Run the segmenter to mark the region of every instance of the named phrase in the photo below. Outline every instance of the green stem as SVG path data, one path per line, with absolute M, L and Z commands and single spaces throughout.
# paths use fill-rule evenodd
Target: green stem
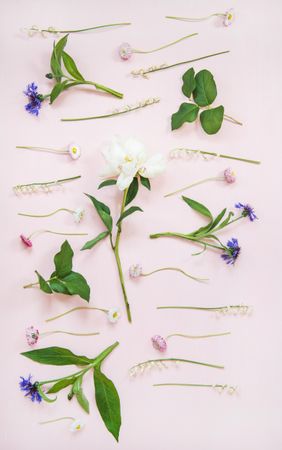
M 123 94 L 110 88 L 100 84 L 94 82 L 88 81 L 86 81 L 82 84 L 88 85 L 92 85 L 96 87 L 96 89 L 106 92 L 112 95 L 121 99 L 122 97 L 123 99 Z
M 148 360 L 138 364 L 132 367 L 131 369 L 134 369 L 147 364 L 161 362 L 176 362 L 187 363 L 204 366 L 213 368 L 224 369 L 224 366 L 220 365 L 218 365 L 202 362 L 192 360 L 177 358 L 159 358 L 161 359 Z
M 174 333 L 167 336 L 166 339 L 176 336 L 178 337 L 182 337 L 190 339 L 203 339 L 213 337 L 218 337 L 222 336 L 229 335 L 232 333 L 230 332 L 224 332 L 222 333 L 211 334 L 203 335 L 190 335 L 178 333 Z
M 122 290 L 128 320 L 131 324 L 132 321 L 130 307 L 125 286 L 124 278 L 120 259 L 119 252 L 119 246 L 122 227 L 121 228 L 121 223 L 119 223 L 118 228 L 117 234 L 114 246 L 114 251 L 120 282 Z M 125 189 L 124 191 L 121 209 L 120 216 L 123 214 L 125 208 L 128 189 Z
M 226 15 L 223 13 L 214 13 L 207 16 L 196 18 L 181 17 L 173 16 L 165 16 L 165 18 L 177 20 L 182 21 L 194 22 L 198 22 L 203 21 L 216 16 L 220 16 L 224 17 Z
M 194 33 L 190 34 L 174 41 L 172 42 L 155 49 L 148 51 L 144 51 L 136 49 L 133 49 L 133 53 L 147 54 L 159 51 L 160 50 L 167 48 L 180 42 L 188 38 L 198 35 L 198 33 Z
M 241 122 L 229 115 L 224 114 L 224 119 L 231 122 L 242 126 L 244 124 Z
M 30 217 L 41 218 L 48 217 L 52 216 L 61 211 L 65 211 L 67 212 L 74 213 L 75 211 L 65 208 L 60 208 L 48 214 L 40 215 L 36 215 L 24 213 L 19 213 L 17 214 L 21 216 Z
M 73 233 L 57 232 L 50 230 L 37 230 L 28 236 L 28 238 L 29 240 L 32 236 L 44 233 L 54 234 L 55 235 L 72 236 L 84 236 L 89 234 L 87 233 Z
M 155 273 L 168 270 L 169 271 L 176 271 L 194 280 L 199 281 L 206 281 L 210 280 L 206 278 L 201 278 L 195 277 L 187 273 L 181 269 L 180 268 L 170 267 L 167 267 L 163 268 L 157 269 L 148 273 L 142 273 L 141 276 L 149 276 Z
M 230 155 L 220 154 L 214 152 L 210 152 L 201 150 L 190 149 L 186 148 L 188 149 L 176 149 L 172 151 L 179 150 L 187 152 L 198 153 L 204 155 L 208 155 L 221 158 L 234 160 L 254 164 L 261 164 L 261 161 L 255 160 L 251 160 L 243 158 L 231 156 Z
M 41 425 L 52 423 L 53 423 L 63 420 L 73 420 L 74 422 L 75 418 L 74 417 L 66 416 L 64 417 L 59 418 L 46 421 L 40 422 L 38 423 Z
M 153 384 L 154 387 L 165 386 L 182 386 L 199 387 L 207 387 L 211 388 L 216 387 L 220 387 L 224 385 L 220 385 L 204 384 L 199 384 L 175 383 L 159 383 L 157 384 Z
M 40 333 L 40 337 L 47 336 L 54 334 L 65 334 L 75 336 L 93 336 L 101 334 L 99 332 L 87 333 L 81 333 L 69 332 L 61 330 L 54 330 L 56 331 L 52 331 Z
M 78 306 L 80 307 L 75 307 L 63 313 L 50 318 L 45 320 L 45 322 L 50 322 L 57 319 L 67 315 L 75 311 L 82 310 L 97 310 L 106 313 L 108 313 L 108 311 L 109 310 L 105 309 L 94 307 Z M 38 284 L 37 282 L 36 284 Z
M 127 22 L 123 22 L 121 23 L 116 23 L 103 25 L 87 28 L 75 30 L 58 30 L 52 31 L 48 29 L 44 29 L 40 30 L 43 32 L 55 33 L 63 33 L 61 34 L 70 33 L 76 33 L 94 30 L 103 28 L 108 27 L 116 26 L 131 25 L 131 23 Z
M 150 238 L 153 239 L 161 237 L 175 237 L 184 239 L 199 243 L 205 246 L 221 250 L 226 250 L 226 248 L 224 247 L 217 246 L 213 244 L 206 242 L 200 240 L 189 235 L 180 233 L 164 232 L 166 233 L 162 233 L 152 234 L 151 233 Z
M 163 70 L 181 65 L 191 63 L 205 59 L 216 56 L 224 54 L 231 52 L 229 50 L 227 51 L 218 52 L 216 53 L 207 55 L 202 57 L 196 58 L 191 60 L 183 61 L 162 67 L 151 70 L 150 72 L 153 72 Z M 146 74 L 146 71 L 145 72 Z
M 58 184 L 63 183 L 81 178 L 81 175 L 77 176 L 61 179 L 45 182 L 38 182 L 27 184 L 14 186 L 15 189 L 32 186 L 45 186 L 54 185 Z
M 163 196 L 165 197 L 169 197 L 181 192 L 188 189 L 193 187 L 204 183 L 209 181 L 213 181 L 217 180 L 224 181 L 224 177 L 211 177 L 204 179 L 189 185 L 179 189 L 173 192 L 169 193 Z
M 31 283 L 23 286 L 24 289 L 39 285 L 39 281 L 37 282 Z M 46 280 L 47 284 L 49 282 L 57 279 L 57 277 L 51 277 L 50 279 Z
M 228 308 L 239 309 L 244 308 L 248 308 L 248 306 L 246 305 L 226 305 L 228 306 L 212 307 L 207 307 L 187 306 L 159 306 L 156 308 L 161 310 L 164 309 L 182 309 L 191 310 L 210 311 L 217 311 L 224 310 Z
M 17 149 L 25 149 L 38 151 L 42 151 L 55 153 L 68 154 L 69 152 L 67 150 L 57 149 L 43 147 L 23 146 L 16 146 Z

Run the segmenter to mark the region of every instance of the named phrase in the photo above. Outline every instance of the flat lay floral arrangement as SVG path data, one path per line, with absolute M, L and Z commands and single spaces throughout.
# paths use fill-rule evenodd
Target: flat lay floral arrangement
M 70 95 L 78 87 L 87 88 L 87 96 L 95 95 L 100 92 L 121 102 L 121 106 L 110 111 L 96 111 L 93 102 L 93 115 L 76 117 L 74 110 L 59 120 L 67 123 L 83 121 L 90 127 L 93 121 L 121 115 L 124 121 L 132 111 L 136 111 L 136 120 L 146 120 L 146 111 L 158 103 L 164 109 L 173 139 L 179 128 L 186 132 L 187 140 L 181 148 L 156 149 L 152 152 L 138 139 L 128 136 L 114 136 L 108 146 L 100 150 L 105 164 L 94 168 L 101 182 L 89 192 L 81 192 L 81 198 L 85 198 L 91 207 L 98 233 L 83 229 L 85 210 L 78 204 L 68 205 L 64 203 L 58 208 L 49 209 L 45 206 L 43 197 L 41 211 L 31 208 L 17 210 L 23 225 L 29 223 L 31 230 L 19 230 L 18 244 L 27 254 L 40 247 L 41 240 L 53 239 L 55 234 L 63 239 L 55 254 L 48 254 L 54 269 L 46 273 L 38 262 L 35 267 L 27 261 L 31 276 L 23 287 L 26 293 L 41 291 L 40 301 L 51 301 L 56 304 L 56 298 L 64 299 L 64 311 L 52 317 L 43 317 L 47 325 L 42 331 L 37 328 L 35 316 L 24 328 L 28 350 L 20 354 L 30 360 L 30 372 L 19 377 L 19 388 L 25 397 L 35 403 L 55 403 L 58 396 L 65 395 L 70 403 L 66 415 L 48 420 L 39 420 L 40 425 L 56 426 L 55 422 L 66 421 L 72 433 L 84 429 L 84 420 L 68 414 L 73 403 L 78 402 L 82 414 L 89 414 L 96 407 L 107 430 L 118 442 L 121 425 L 126 426 L 122 419 L 122 412 L 126 407 L 116 385 L 104 372 L 103 363 L 107 358 L 110 369 L 112 351 L 118 352 L 119 346 L 127 346 L 126 342 L 113 342 L 100 353 L 95 351 L 95 339 L 92 354 L 84 357 L 84 350 L 78 355 L 60 345 L 60 334 L 99 339 L 100 331 L 95 328 L 95 317 L 100 315 L 114 327 L 119 327 L 121 314 L 126 317 L 125 327 L 138 320 L 134 315 L 129 295 L 130 283 L 140 283 L 138 288 L 142 291 L 143 279 L 165 272 L 175 284 L 180 276 L 189 284 L 207 285 L 213 281 L 207 273 L 201 273 L 197 256 L 206 252 L 213 253 L 214 264 L 226 264 L 226 270 L 235 271 L 242 251 L 240 233 L 244 225 L 247 234 L 255 230 L 259 215 L 254 205 L 249 204 L 247 196 L 238 198 L 235 204 L 229 203 L 228 190 L 240 183 L 240 179 L 229 164 L 219 173 L 212 172 L 208 178 L 189 175 L 185 186 L 174 185 L 167 175 L 166 169 L 173 159 L 239 162 L 248 166 L 251 173 L 261 161 L 225 153 L 218 153 L 208 147 L 210 136 L 221 132 L 222 128 L 235 126 L 238 134 L 245 124 L 232 116 L 232 106 L 228 100 L 228 91 L 231 87 L 231 81 L 227 80 L 221 85 L 216 81 L 227 53 L 232 65 L 232 49 L 226 49 L 210 54 L 202 54 L 193 59 L 161 64 L 131 71 L 128 75 L 139 78 L 136 82 L 141 83 L 155 72 L 159 72 L 160 84 L 163 70 L 181 66 L 181 73 L 170 71 L 171 83 L 182 84 L 183 101 L 176 111 L 167 110 L 159 97 L 136 98 L 136 103 L 126 104 L 126 77 L 122 93 L 116 87 L 113 73 L 111 88 L 91 79 L 89 73 L 80 72 L 80 54 L 68 54 L 68 43 L 80 34 L 102 28 L 109 32 L 117 27 L 135 27 L 130 22 L 126 21 L 74 29 L 34 26 L 22 30 L 30 37 L 28 45 L 33 46 L 32 39 L 46 38 L 50 47 L 50 65 L 42 68 L 42 76 L 47 78 L 49 85 L 48 92 L 41 92 L 40 80 L 31 80 L 24 89 L 21 97 L 23 114 L 30 113 L 29 119 L 38 122 L 42 107 L 56 108 L 56 99 Z M 183 217 L 187 218 L 184 232 L 173 229 L 163 221 L 162 229 L 156 229 L 154 222 L 150 223 L 150 234 L 146 235 L 154 255 L 156 239 L 165 244 L 166 239 L 180 241 L 180 245 L 193 255 L 189 269 L 180 265 L 144 267 L 141 260 L 132 261 L 129 267 L 125 267 L 123 244 L 127 237 L 127 225 L 134 213 L 136 223 L 147 207 L 138 203 L 138 194 L 144 189 L 148 203 L 160 175 L 164 186 L 163 198 L 171 212 L 174 202 L 183 208 Z M 231 330 L 191 333 L 186 329 L 178 330 L 176 319 L 173 326 L 166 334 L 145 335 L 157 357 L 139 361 L 138 354 L 134 366 L 123 368 L 134 379 L 148 370 L 196 365 L 204 372 L 224 370 L 224 362 L 197 359 L 177 356 L 178 342 L 201 340 L 214 342 L 225 338 L 227 343 Z M 113 259 L 113 269 L 105 267 L 105 278 L 118 276 L 119 284 L 113 304 L 104 298 L 98 298 L 90 285 L 95 281 L 95 269 L 91 273 L 91 280 L 80 270 L 78 254 L 87 254 L 91 265 L 91 255 L 100 246 L 104 246 Z M 196 311 L 199 317 L 206 312 L 222 317 L 233 315 L 239 319 L 251 313 L 251 304 L 220 302 L 217 307 L 190 300 L 184 306 L 178 305 L 177 299 L 162 299 L 156 310 L 159 316 L 172 310 L 181 315 Z M 13 193 L 21 199 L 25 195 L 26 202 L 43 193 L 51 193 L 55 196 L 58 189 L 71 183 L 75 187 L 77 180 L 84 176 L 75 170 L 70 178 L 63 173 L 58 180 L 46 173 L 45 179 L 37 179 L 37 175 L 27 183 L 12 186 Z M 64 147 L 49 147 L 45 142 L 49 130 L 46 123 L 46 135 L 42 133 L 39 142 L 20 142 L 15 152 L 46 153 L 51 159 L 55 153 L 72 166 L 84 155 L 79 143 L 72 141 Z M 169 42 L 164 38 L 150 49 L 138 49 L 126 41 L 114 49 L 125 68 L 128 60 L 140 61 L 142 55 L 160 52 L 183 41 L 191 48 L 199 33 L 188 33 Z M 208 28 L 215 20 L 220 27 L 236 26 L 234 9 L 221 12 L 213 12 L 203 17 L 188 17 L 166 16 L 168 26 L 171 21 L 192 23 L 205 22 Z M 182 384 L 171 378 L 167 370 L 168 382 L 154 383 L 154 387 L 187 387 L 236 394 L 239 389 L 238 385 L 195 381 L 186 378 Z M 219 182 L 226 185 L 226 201 L 212 212 L 207 202 L 198 201 L 195 187 L 204 183 L 211 192 Z M 81 310 L 93 317 L 94 327 L 88 330 L 78 328 L 74 331 L 67 326 L 51 329 L 48 324 L 59 321 L 63 317 L 78 317 Z M 198 125 L 206 139 L 206 149 L 186 148 L 190 130 Z M 63 376 L 58 377 L 54 366 L 54 376 L 44 379 L 44 365 L 57 366 L 75 366 L 66 369 Z M 89 400 L 84 392 L 83 381 L 92 377 L 94 394 Z M 73 250 L 67 236 L 84 237 L 79 251 Z M 57 334 L 58 346 L 41 347 L 42 339 Z M 217 69 L 214 73 L 204 67 L 205 59 L 216 57 Z M 62 217 L 76 227 L 67 232 L 56 225 Z M 196 214 L 202 225 L 193 230 L 188 223 Z M 41 365 L 36 368 L 41 377 L 32 376 L 33 362 Z M 55 223 L 51 229 L 44 227 L 46 217 Z M 78 301 L 74 308 L 67 304 L 72 296 Z M 172 348 L 176 355 L 166 357 L 167 348 Z M 223 230 L 230 232 L 226 241 L 221 235 Z M 108 191 L 114 192 L 109 204 L 106 195 Z M 219 92 L 225 106 L 216 101 Z M 195 65 L 199 60 L 202 65 L 201 70 Z M 193 261 L 197 261 L 197 269 L 193 269 Z M 158 203 L 153 206 L 158 211 Z

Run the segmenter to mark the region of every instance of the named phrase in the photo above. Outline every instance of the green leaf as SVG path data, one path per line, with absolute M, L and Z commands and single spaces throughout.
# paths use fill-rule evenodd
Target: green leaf
M 143 212 L 143 211 L 140 207 L 134 206 L 132 206 L 122 213 L 117 222 L 117 225 L 128 216 L 137 211 L 139 211 Z
M 49 394 L 54 393 L 56 393 L 69 386 L 73 384 L 75 380 L 75 378 L 68 378 L 61 380 L 56 383 L 49 389 L 47 393 Z
M 73 393 L 76 397 L 80 405 L 84 410 L 85 412 L 89 414 L 89 403 L 85 395 L 84 394 L 82 387 L 83 376 L 79 376 L 76 380 L 73 386 L 72 391 L 72 395 Z
M 216 134 L 220 129 L 223 121 L 224 115 L 224 108 L 221 104 L 221 106 L 201 112 L 200 117 L 201 124 L 204 130 L 207 134 Z
M 229 222 L 232 216 L 234 216 L 234 214 L 231 210 L 228 214 L 227 218 L 218 226 L 218 229 L 221 229 L 225 227 Z
M 59 347 L 46 347 L 48 348 L 38 349 L 22 353 L 20 354 L 36 362 L 43 364 L 60 366 L 69 365 L 75 365 L 84 366 L 93 362 L 85 356 L 79 356 L 74 354 L 69 350 L 65 348 Z
M 78 295 L 82 298 L 87 301 L 89 301 L 90 297 L 90 288 L 85 278 L 79 273 L 75 272 L 71 272 L 63 278 L 61 280 L 65 285 L 70 295 Z
M 65 240 L 61 247 L 60 252 L 57 253 L 54 257 L 54 262 L 56 271 L 56 275 L 57 275 L 59 279 L 70 273 L 72 269 L 72 259 L 74 254 L 72 249 L 70 245 L 67 240 Z
M 144 177 L 140 175 L 140 180 L 141 184 L 149 190 L 151 190 L 151 187 L 149 178 Z
M 195 78 L 196 86 L 193 92 L 193 97 L 195 102 L 201 107 L 211 105 L 215 99 L 217 95 L 217 90 L 213 75 L 207 70 L 202 70 L 198 72 Z
M 219 215 L 215 218 L 210 229 L 211 230 L 215 228 L 220 222 L 224 216 L 226 212 L 226 208 L 224 209 L 223 209 Z
M 105 376 L 98 368 L 94 368 L 94 374 L 95 396 L 97 406 L 101 416 L 106 426 L 109 431 L 115 438 L 118 442 L 119 436 L 119 432 L 121 424 L 120 399 L 117 391 L 112 381 Z
M 104 181 L 98 186 L 98 189 L 100 189 L 107 186 L 114 185 L 117 183 L 117 180 L 113 179 L 109 179 Z
M 50 294 L 52 293 L 52 290 L 44 278 L 36 271 L 35 272 L 38 278 L 39 284 L 40 289 L 44 292 Z
M 110 210 L 107 205 L 99 201 L 95 198 L 92 196 L 88 194 L 85 194 L 92 202 L 96 210 L 104 224 L 109 231 L 110 233 L 112 230 L 112 218 L 110 214 Z
M 63 74 L 61 68 L 61 63 L 62 53 L 64 49 L 67 42 L 68 36 L 69 35 L 66 35 L 58 41 L 56 46 L 54 42 L 53 48 L 53 52 L 52 52 L 50 64 L 53 75 L 54 74 L 56 81 L 60 82 Z
M 179 110 L 171 116 L 171 129 L 174 130 L 179 128 L 186 122 L 190 122 L 188 123 L 194 122 L 197 118 L 199 110 L 199 108 L 197 105 L 190 103 L 182 103 L 180 106 Z
M 63 62 L 66 69 L 73 78 L 80 81 L 85 81 L 83 77 L 79 71 L 72 57 L 64 51 L 62 53 Z
M 192 93 L 194 90 L 196 86 L 195 76 L 195 72 L 193 68 L 191 68 L 187 70 L 182 77 L 183 83 L 182 90 L 183 94 L 189 98 L 190 98 Z
M 56 278 L 52 280 L 49 283 L 53 291 L 54 292 L 67 295 L 71 295 L 66 286 L 64 282 Z M 51 279 L 53 274 L 54 278 L 56 276 L 56 272 L 55 272 L 51 275 Z
M 213 220 L 213 217 L 211 213 L 205 206 L 198 202 L 192 199 L 182 196 L 182 198 L 192 209 L 209 218 Z
M 87 250 L 91 249 L 99 242 L 109 235 L 109 231 L 107 231 L 100 233 L 98 236 L 91 240 L 85 243 L 81 250 Z
M 138 190 L 139 186 L 138 182 L 138 178 L 136 177 L 134 177 L 133 180 L 130 185 L 128 189 L 127 195 L 126 197 L 125 206 L 126 206 L 136 197 Z
M 66 80 L 62 82 L 58 82 L 53 88 L 50 95 L 50 104 L 52 104 L 55 100 L 64 90 L 66 88 L 67 80 Z

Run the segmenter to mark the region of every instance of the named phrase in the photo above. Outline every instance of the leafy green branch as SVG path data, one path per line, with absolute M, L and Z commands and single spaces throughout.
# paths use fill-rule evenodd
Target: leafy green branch
M 186 122 L 190 123 L 195 122 L 199 115 L 201 125 L 204 131 L 208 134 L 216 134 L 220 129 L 224 119 L 229 121 L 235 124 L 242 125 L 242 123 L 224 113 L 224 108 L 222 105 L 212 108 L 210 107 L 216 98 L 217 96 L 217 88 L 212 74 L 207 70 L 201 70 L 195 75 L 195 69 L 191 68 L 185 72 L 182 78 L 183 82 L 182 91 L 185 96 L 189 98 L 190 103 L 182 103 L 180 106 L 178 111 L 171 116 L 171 129 L 174 130 L 179 128 Z M 193 97 L 194 102 L 191 101 Z
M 66 348 L 56 347 L 43 348 L 21 353 L 24 356 L 38 363 L 57 366 L 74 365 L 81 367 L 80 370 L 64 377 L 49 380 L 37 381 L 34 385 L 34 389 L 36 389 L 42 399 L 47 402 L 52 402 L 56 401 L 57 397 L 50 397 L 49 394 L 55 394 L 70 386 L 68 397 L 70 401 L 74 396 L 82 408 L 87 414 L 90 411 L 89 402 L 83 390 L 83 382 L 85 374 L 91 371 L 93 374 L 93 381 L 95 389 L 95 396 L 96 404 L 102 419 L 106 427 L 118 442 L 121 422 L 120 399 L 115 386 L 111 380 L 102 372 L 101 367 L 102 363 L 119 344 L 115 342 L 96 357 L 90 359 L 86 356 L 76 355 Z M 46 385 L 48 386 L 48 390 L 42 389 Z
M 47 281 L 45 280 L 39 272 L 35 271 L 38 278 L 38 282 L 28 284 L 23 287 L 26 288 L 30 288 L 39 285 L 39 288 L 44 292 L 51 295 L 53 292 L 68 295 L 79 295 L 83 300 L 89 301 L 90 297 L 90 288 L 85 278 L 79 273 L 72 271 L 72 261 L 74 253 L 67 239 L 62 245 L 60 250 L 54 257 L 55 272 L 54 270 Z

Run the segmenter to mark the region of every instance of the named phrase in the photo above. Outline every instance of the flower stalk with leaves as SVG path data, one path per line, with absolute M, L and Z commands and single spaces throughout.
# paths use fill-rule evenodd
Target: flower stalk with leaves
M 217 88 L 213 76 L 210 71 L 204 69 L 200 71 L 195 75 L 195 70 L 191 68 L 184 73 L 182 78 L 183 82 L 182 91 L 185 96 L 189 98 L 190 103 L 182 103 L 180 106 L 178 111 L 171 116 L 171 129 L 174 130 L 179 128 L 186 122 L 193 123 L 197 118 L 200 112 L 200 122 L 203 129 L 207 134 L 215 134 L 220 130 L 223 120 L 226 120 L 234 124 L 242 125 L 242 123 L 230 116 L 224 113 L 224 107 L 221 105 L 212 109 L 210 106 L 214 101 L 217 95 Z M 192 101 L 192 95 L 194 102 Z
M 225 217 L 227 209 L 223 209 L 214 219 L 208 208 L 196 201 L 183 196 L 181 197 L 188 206 L 205 217 L 209 219 L 209 223 L 207 225 L 187 234 L 181 233 L 170 232 L 151 234 L 149 237 L 153 239 L 163 237 L 175 237 L 190 241 L 203 246 L 203 250 L 195 255 L 201 254 L 203 252 L 208 248 L 219 250 L 223 252 L 221 255 L 222 259 L 228 264 L 234 265 L 240 253 L 240 248 L 237 239 L 233 238 L 224 245 L 215 234 L 217 232 L 225 228 L 231 224 L 247 217 L 253 222 L 257 217 L 254 212 L 253 208 L 249 205 L 244 205 L 240 203 L 236 204 L 235 207 L 241 210 L 241 214 L 232 219 L 234 212 L 230 211 Z
M 48 294 L 57 293 L 68 295 L 78 295 L 89 303 L 90 295 L 90 288 L 85 278 L 79 273 L 72 271 L 72 261 L 74 253 L 67 239 L 62 245 L 60 251 L 54 257 L 55 270 L 47 281 L 36 270 L 35 272 L 38 278 L 38 282 L 31 283 L 24 286 L 24 288 L 31 288 L 37 286 L 44 292 Z
M 38 363 L 59 366 L 75 365 L 81 368 L 76 372 L 60 378 L 37 381 L 31 384 L 31 376 L 27 379 L 22 378 L 20 385 L 20 389 L 25 392 L 27 396 L 40 402 L 43 400 L 49 403 L 56 401 L 57 397 L 52 398 L 48 394 L 55 394 L 65 388 L 70 387 L 68 398 L 69 401 L 75 396 L 82 409 L 89 414 L 89 403 L 84 393 L 82 386 L 84 377 L 88 372 L 92 372 L 95 390 L 96 405 L 107 429 L 115 438 L 118 441 L 121 422 L 120 401 L 118 393 L 112 381 L 105 376 L 101 369 L 102 363 L 119 344 L 115 342 L 94 358 L 74 354 L 68 349 L 60 347 L 51 347 L 33 350 L 26 352 L 20 354 Z M 45 389 L 46 385 L 48 389 L 46 393 Z
M 60 186 L 64 184 L 81 178 L 81 174 L 77 176 L 55 180 L 44 182 L 37 182 L 26 184 L 24 184 L 13 186 L 13 190 L 15 194 L 37 193 L 38 192 L 51 192 L 52 188 Z
M 252 160 L 244 158 L 219 153 L 187 148 L 176 148 L 171 150 L 169 154 L 170 158 L 173 159 L 183 158 L 184 159 L 191 159 L 196 158 L 200 156 L 203 161 L 209 161 L 218 158 L 228 159 L 258 165 L 262 163 L 258 160 Z
M 228 305 L 212 307 L 187 306 L 158 306 L 157 309 L 159 310 L 176 309 L 185 310 L 189 310 L 209 312 L 213 312 L 218 313 L 222 315 L 226 315 L 230 314 L 235 315 L 241 314 L 239 315 L 246 315 L 251 312 L 251 307 L 248 305 L 243 304 L 240 304 L 236 305 Z
M 137 211 L 142 211 L 141 207 L 135 206 L 127 207 L 137 195 L 140 184 L 149 190 L 151 189 L 150 178 L 159 174 L 165 169 L 165 162 L 162 155 L 158 155 L 148 158 L 143 145 L 135 139 L 130 138 L 124 141 L 114 140 L 112 144 L 103 154 L 107 164 L 104 176 L 108 178 L 99 185 L 98 189 L 108 186 L 115 185 L 123 192 L 120 215 L 116 223 L 117 229 L 115 239 L 113 236 L 113 220 L 109 207 L 92 196 L 87 194 L 102 221 L 107 229 L 93 239 L 89 241 L 83 246 L 81 250 L 88 250 L 92 248 L 100 241 L 108 237 L 114 254 L 125 305 L 128 321 L 131 322 L 131 312 L 126 289 L 119 251 L 120 240 L 122 231 L 122 225 L 125 218 Z M 114 179 L 109 177 L 115 177 Z
M 93 86 L 98 90 L 103 91 L 118 98 L 122 98 L 123 94 L 93 81 L 86 80 L 79 71 L 73 58 L 63 50 L 67 44 L 68 34 L 67 34 L 54 45 L 50 63 L 51 72 L 46 74 L 46 78 L 55 80 L 55 84 L 51 92 L 45 95 L 38 93 L 38 87 L 33 83 L 27 86 L 26 91 L 23 93 L 28 97 L 29 102 L 25 107 L 27 111 L 34 115 L 38 116 L 41 103 L 48 98 L 49 98 L 51 104 L 56 100 L 61 93 L 75 86 L 82 85 Z M 64 67 L 67 72 L 67 75 L 64 71 Z

